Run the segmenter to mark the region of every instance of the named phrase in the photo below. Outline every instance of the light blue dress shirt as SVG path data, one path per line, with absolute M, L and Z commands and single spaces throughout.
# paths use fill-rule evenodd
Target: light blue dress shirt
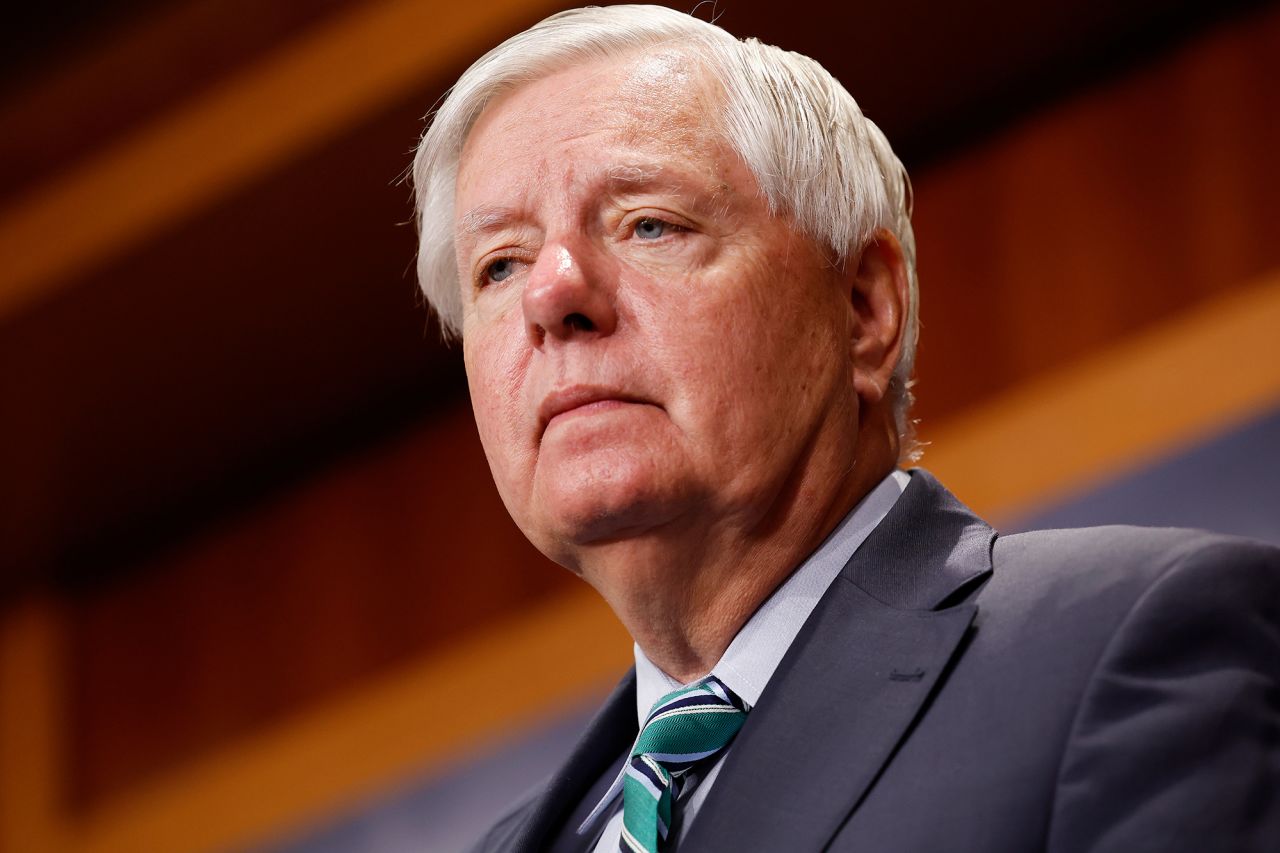
M 852 555 L 892 508 L 910 480 L 909 474 L 896 469 L 876 486 L 756 612 L 740 630 L 711 671 L 750 707 L 756 704 L 777 667 L 818 602 Z M 641 727 L 656 701 L 682 685 L 653 664 L 637 644 L 634 649 L 636 668 L 637 717 Z M 621 803 L 622 773 L 579 829 L 583 835 L 592 832 L 603 814 L 612 812 L 594 849 L 595 853 L 617 853 L 623 819 Z M 680 817 L 677 832 L 681 838 L 694 820 L 717 777 L 730 745 L 694 785 L 686 785 L 679 802 Z

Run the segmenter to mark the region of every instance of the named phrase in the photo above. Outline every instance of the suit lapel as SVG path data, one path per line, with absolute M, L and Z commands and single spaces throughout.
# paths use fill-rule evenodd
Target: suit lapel
M 566 819 L 617 756 L 630 747 L 637 733 L 637 719 L 635 685 L 635 673 L 632 669 L 623 679 L 591 722 L 569 758 L 549 781 L 544 791 L 532 805 L 528 816 L 505 850 L 515 853 L 531 853 L 547 849 Z
M 990 572 L 990 548 L 995 534 L 926 473 L 917 471 L 893 510 L 854 555 L 806 623 L 737 738 L 706 801 L 680 847 L 681 852 L 789 849 L 803 851 L 822 849 L 857 806 L 916 719 L 958 650 L 978 608 L 962 601 Z

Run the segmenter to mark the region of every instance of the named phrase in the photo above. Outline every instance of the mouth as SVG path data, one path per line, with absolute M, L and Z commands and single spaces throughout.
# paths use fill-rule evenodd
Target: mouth
M 553 421 L 564 419 L 575 416 L 602 412 L 623 406 L 637 404 L 654 405 L 651 401 L 614 389 L 596 386 L 578 385 L 555 390 L 545 397 L 538 410 L 539 436 L 543 435 Z

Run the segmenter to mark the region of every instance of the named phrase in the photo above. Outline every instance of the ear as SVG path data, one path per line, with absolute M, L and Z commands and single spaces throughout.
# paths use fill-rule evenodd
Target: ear
M 906 262 L 899 242 L 890 231 L 882 229 L 876 232 L 857 258 L 850 260 L 851 273 L 845 278 L 849 288 L 853 320 L 850 343 L 854 377 L 854 389 L 863 405 L 876 405 L 886 396 L 894 369 L 897 365 L 905 332 L 909 299 L 909 281 Z

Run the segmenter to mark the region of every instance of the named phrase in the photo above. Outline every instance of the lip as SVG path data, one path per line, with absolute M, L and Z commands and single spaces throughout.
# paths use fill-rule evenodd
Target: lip
M 544 398 L 538 409 L 539 434 L 544 433 L 551 421 L 558 417 L 586 407 L 604 403 L 637 404 L 651 404 L 651 402 L 620 390 L 597 386 L 577 385 L 553 391 Z

